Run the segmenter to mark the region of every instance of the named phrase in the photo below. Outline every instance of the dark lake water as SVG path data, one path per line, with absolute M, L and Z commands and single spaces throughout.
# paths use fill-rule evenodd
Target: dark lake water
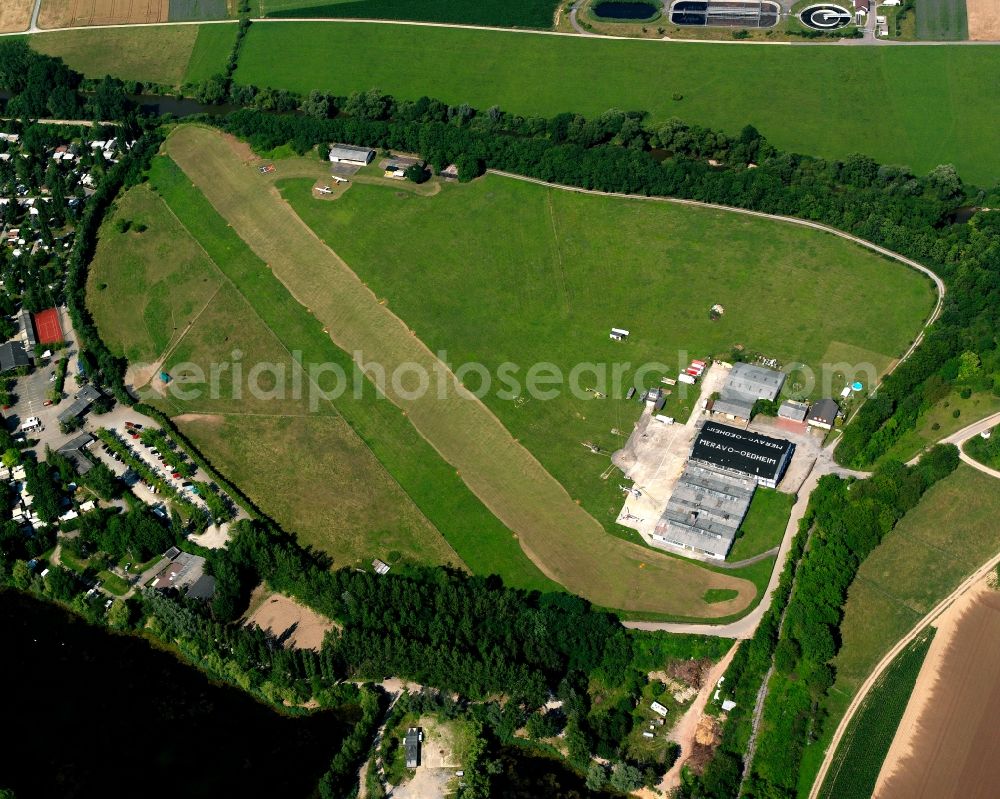
M 4 636 L 0 666 L 0 683 L 3 687 L 4 742 L 0 746 L 0 787 L 13 789 L 18 799 L 89 799 L 96 797 L 305 797 L 310 796 L 353 721 L 327 711 L 296 717 L 280 714 L 237 689 L 211 682 L 205 675 L 139 638 L 115 635 L 89 625 L 57 607 L 14 592 L 0 592 L 0 626 Z
M 0 745 L 0 787 L 14 790 L 18 799 L 83 799 L 134 796 L 144 799 L 204 797 L 245 799 L 310 797 L 354 719 L 327 710 L 300 717 L 280 714 L 232 686 L 212 682 L 203 673 L 138 637 L 113 634 L 91 625 L 53 605 L 16 592 L 0 590 L 0 628 L 5 633 L 0 658 L 0 684 L 3 688 L 4 741 Z M 584 779 L 557 760 L 535 756 L 516 746 L 501 751 L 502 772 L 496 777 L 494 796 L 516 799 L 604 799 L 610 795 L 586 790 Z
M 658 7 L 649 3 L 641 2 L 600 2 L 593 6 L 593 11 L 597 16 L 609 19 L 632 20 L 648 20 L 658 12 Z

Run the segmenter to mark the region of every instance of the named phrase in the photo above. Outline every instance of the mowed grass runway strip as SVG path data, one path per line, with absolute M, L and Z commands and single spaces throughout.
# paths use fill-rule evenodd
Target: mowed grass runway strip
M 845 47 L 841 45 L 773 46 L 614 40 L 375 24 L 269 22 L 252 26 L 241 53 L 236 81 L 304 92 L 317 88 L 343 94 L 376 87 L 402 98 L 434 97 L 453 104 L 467 103 L 484 110 L 495 104 L 514 113 L 547 116 L 567 111 L 596 116 L 612 107 L 649 112 L 653 121 L 674 117 L 734 133 L 751 123 L 781 149 L 833 158 L 863 150 L 884 163 L 905 164 L 924 173 L 940 163 L 954 163 L 965 180 L 988 186 L 1000 179 L 1000 151 L 995 146 L 995 122 L 1000 112 L 1000 47 Z M 865 75 L 865 80 L 848 83 L 853 75 Z
M 910 510 L 863 563 L 849 591 L 841 628 L 843 644 L 834 662 L 837 678 L 828 700 L 829 719 L 824 725 L 825 737 L 805 750 L 799 788 L 807 792 L 822 760 L 826 745 L 855 692 L 886 652 L 972 572 L 1000 550 L 1000 493 L 995 479 L 963 464 L 950 476 L 931 487 L 914 509 Z
M 545 577 L 524 553 L 512 533 L 491 514 L 392 403 L 376 399 L 374 388 L 362 379 L 363 393 L 357 398 L 350 392 L 338 398 L 335 406 L 320 401 L 319 408 L 331 407 L 342 415 L 396 481 L 476 574 L 499 574 L 509 586 L 544 591 L 560 591 L 559 585 Z M 353 366 L 350 356 L 335 345 L 313 316 L 302 307 L 226 222 L 173 161 L 163 156 L 153 162 L 151 182 L 186 228 L 253 309 L 257 321 L 263 323 L 286 350 L 300 350 L 303 363 L 336 364 L 349 375 Z M 309 466 L 311 452 L 288 451 L 299 469 Z M 221 359 L 228 355 L 223 347 Z M 231 322 L 240 325 L 238 317 Z
M 416 429 L 455 467 L 465 482 L 493 513 L 517 534 L 526 553 L 550 578 L 601 606 L 636 611 L 712 617 L 727 616 L 748 606 L 757 593 L 750 582 L 714 573 L 609 536 L 507 431 L 492 413 L 463 389 L 448 384 L 442 400 L 436 391 L 420 392 L 409 370 L 398 385 L 386 384 L 386 395 L 405 412 Z M 401 364 L 412 364 L 433 376 L 441 370 L 441 363 L 302 222 L 274 189 L 263 185 L 255 169 L 244 162 L 233 143 L 215 131 L 187 125 L 174 131 L 165 145 L 169 153 L 215 207 L 291 292 L 329 331 L 331 338 L 346 352 L 361 352 L 366 361 L 381 364 L 389 375 Z M 708 588 L 731 588 L 740 592 L 739 598 L 709 606 L 701 599 Z
M 880 371 L 907 348 L 934 303 L 929 282 L 916 272 L 828 234 L 732 213 L 660 203 L 583 195 L 492 175 L 468 184 L 447 184 L 433 197 L 416 197 L 397 188 L 364 184 L 358 178 L 337 201 L 321 202 L 312 196 L 313 179 L 280 180 L 278 185 L 297 213 L 435 352 L 446 351 L 450 364 L 483 363 L 495 377 L 506 360 L 519 366 L 518 382 L 533 363 L 553 363 L 568 377 L 579 364 L 632 364 L 623 374 L 629 382 L 642 364 L 664 362 L 664 372 L 688 365 L 690 357 L 725 356 L 736 343 L 788 363 L 805 362 L 819 374 L 822 362 L 872 363 Z M 610 386 L 611 366 L 605 381 L 585 370 L 579 377 L 580 388 L 595 387 L 610 396 L 599 400 L 564 390 L 554 399 L 517 402 L 498 396 L 499 380 L 483 400 L 508 429 L 607 530 L 616 532 L 622 497 L 618 479 L 599 479 L 608 465 L 607 454 L 596 456 L 581 445 L 591 441 L 608 454 L 621 447 L 624 439 L 611 430 L 631 431 L 641 406 Z M 632 331 L 628 343 L 610 342 L 608 331 L 614 324 Z M 665 413 L 672 415 L 685 387 L 676 386 Z M 708 312 L 714 302 L 725 306 L 725 316 L 713 323 Z M 859 302 L 859 296 L 891 296 L 891 303 Z M 814 398 L 835 392 L 817 381 Z M 645 377 L 645 385 L 659 384 L 655 371 Z M 286 174 L 281 161 L 275 174 Z
M 234 350 L 291 372 L 291 356 L 148 183 L 131 188 L 103 226 L 88 280 L 88 303 L 104 339 L 114 353 L 127 356 L 134 366 L 160 358 L 169 347 L 172 353 L 165 366 L 183 386 L 184 393 L 197 389 L 200 395 L 184 401 L 171 394 L 151 397 L 149 401 L 171 416 L 190 439 L 266 513 L 306 544 L 328 553 L 338 566 L 366 566 L 374 556 L 398 565 L 401 559 L 416 563 L 462 565 L 456 554 L 385 470 L 364 443 L 328 403 L 311 412 L 305 399 L 284 398 L 280 403 L 254 397 L 241 382 L 238 395 L 227 370 L 214 397 L 206 384 L 196 384 L 174 369 L 184 362 L 197 364 L 208 373 L 211 364 L 232 363 Z M 129 232 L 119 232 L 116 224 L 124 219 L 133 223 Z M 264 378 L 256 383 L 266 390 L 274 386 Z M 309 468 L 303 468 L 303 453 L 309 453 Z

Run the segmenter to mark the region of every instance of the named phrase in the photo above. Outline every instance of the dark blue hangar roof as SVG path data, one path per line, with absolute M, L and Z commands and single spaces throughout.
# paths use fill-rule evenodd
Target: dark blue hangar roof
M 790 441 L 768 437 L 757 433 L 713 422 L 705 422 L 693 446 L 690 458 L 767 481 L 777 481 L 786 467 L 794 446 Z

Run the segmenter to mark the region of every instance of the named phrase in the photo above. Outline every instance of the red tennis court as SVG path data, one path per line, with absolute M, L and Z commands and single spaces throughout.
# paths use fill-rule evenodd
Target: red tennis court
M 41 344 L 48 344 L 63 342 L 63 335 L 61 329 L 58 310 L 55 307 L 32 315 L 35 329 L 37 342 Z

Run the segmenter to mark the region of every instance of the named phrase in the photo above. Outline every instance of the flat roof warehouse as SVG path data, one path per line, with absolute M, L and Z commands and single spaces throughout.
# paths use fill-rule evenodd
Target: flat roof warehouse
M 691 458 L 740 473 L 755 476 L 767 482 L 777 482 L 794 446 L 788 441 L 769 437 L 713 422 L 706 422 L 702 428 L 692 450 Z

